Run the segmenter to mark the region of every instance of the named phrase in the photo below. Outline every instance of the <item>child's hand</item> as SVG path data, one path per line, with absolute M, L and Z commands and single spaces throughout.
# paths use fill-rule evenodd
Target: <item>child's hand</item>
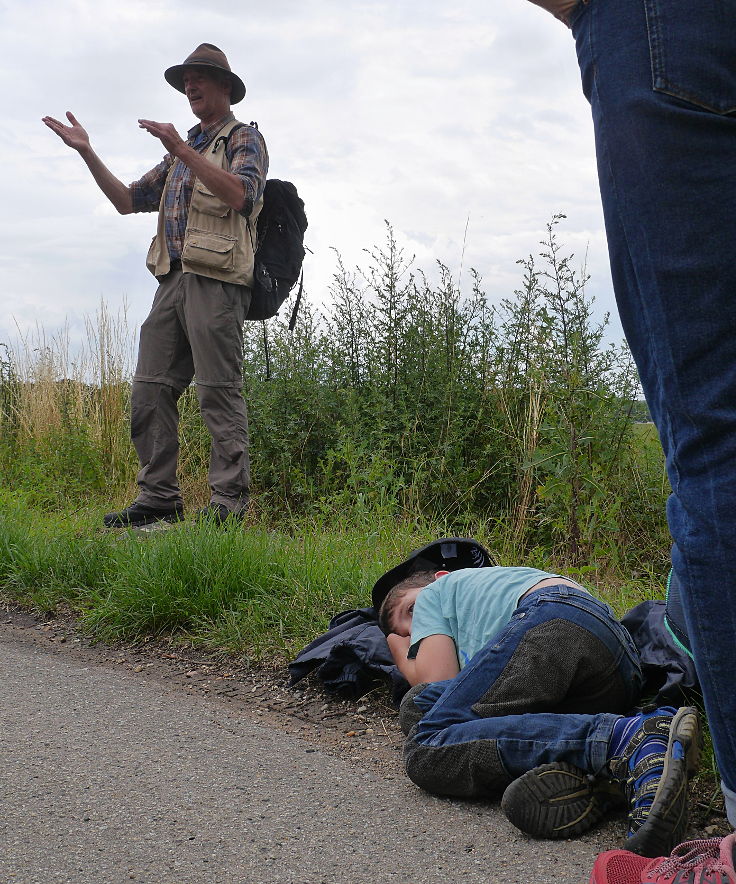
M 415 671 L 416 667 L 415 661 L 407 658 L 410 645 L 410 636 L 401 636 L 395 633 L 391 633 L 387 635 L 387 642 L 392 656 L 397 667 L 411 685 L 416 683 Z
M 395 663 L 400 668 L 407 660 L 407 656 L 410 645 L 410 636 L 401 636 L 391 632 L 387 637 L 387 642 Z

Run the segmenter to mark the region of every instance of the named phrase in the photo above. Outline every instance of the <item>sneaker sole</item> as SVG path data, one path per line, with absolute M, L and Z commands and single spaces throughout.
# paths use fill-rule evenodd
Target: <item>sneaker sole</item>
M 176 521 L 158 520 L 157 522 L 134 526 L 130 526 L 130 528 L 134 533 L 138 535 L 158 533 L 173 529 L 176 524 L 180 523 Z
M 599 822 L 612 806 L 623 803 L 623 795 L 606 780 L 593 780 L 587 773 L 572 765 L 562 762 L 542 765 L 526 773 L 511 783 L 504 792 L 501 803 L 502 810 L 511 823 L 525 833 L 536 837 L 550 839 L 574 837 L 587 831 Z
M 688 809 L 687 792 L 689 779 L 697 770 L 700 758 L 701 738 L 698 714 L 694 707 L 681 707 L 672 720 L 662 775 L 646 820 L 636 832 L 625 841 L 625 849 L 646 857 L 668 856 L 675 846 L 683 841 L 688 819 Z M 682 757 L 675 757 L 676 743 L 682 746 Z
M 168 523 L 174 523 L 183 520 L 184 517 L 182 513 L 172 513 L 156 516 L 146 517 L 142 519 L 133 521 L 117 521 L 113 520 L 107 521 L 103 518 L 104 527 L 109 528 L 141 528 L 163 522 Z

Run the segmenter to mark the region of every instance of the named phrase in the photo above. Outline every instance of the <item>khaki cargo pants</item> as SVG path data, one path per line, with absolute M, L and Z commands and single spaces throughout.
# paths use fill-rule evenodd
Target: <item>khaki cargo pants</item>
M 178 450 L 178 398 L 194 378 L 202 418 L 212 438 L 208 477 L 212 502 L 225 504 L 232 512 L 247 507 L 250 479 L 247 413 L 242 393 L 243 324 L 251 296 L 250 288 L 182 272 L 179 266 L 161 278 L 150 313 L 141 327 L 138 361 L 132 387 L 131 435 L 140 463 L 137 501 L 152 507 L 182 500 L 177 478 Z

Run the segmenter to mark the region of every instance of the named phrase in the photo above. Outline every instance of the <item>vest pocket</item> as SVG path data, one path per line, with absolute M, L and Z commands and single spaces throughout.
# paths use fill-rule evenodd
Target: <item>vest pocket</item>
M 237 242 L 234 238 L 190 227 L 182 253 L 182 262 L 223 271 L 232 271 L 234 267 L 234 249 Z
M 231 208 L 222 200 L 207 189 L 198 181 L 195 188 L 195 193 L 196 201 L 193 202 L 197 210 L 203 213 L 217 217 L 225 217 Z
M 158 236 L 153 236 L 147 255 L 146 261 L 146 265 L 149 270 L 155 277 L 159 258 Z

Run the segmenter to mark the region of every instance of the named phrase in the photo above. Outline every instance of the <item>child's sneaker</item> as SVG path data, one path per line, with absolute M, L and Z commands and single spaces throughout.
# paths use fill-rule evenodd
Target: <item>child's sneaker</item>
M 683 707 L 678 710 L 665 707 L 616 722 L 609 752 L 608 764 L 611 775 L 628 786 L 630 798 L 629 835 L 626 845 L 627 850 L 649 857 L 665 855 L 683 838 L 687 821 L 687 785 L 689 776 L 695 772 L 699 760 L 700 738 L 698 715 L 694 707 Z
M 599 855 L 596 860 L 588 884 L 736 884 L 736 872 L 734 865 L 736 842 L 736 833 L 726 837 L 685 842 L 674 849 L 669 857 L 660 857 L 649 861 L 626 850 L 611 850 Z
M 611 807 L 626 806 L 626 799 L 621 784 L 604 779 L 597 779 L 574 766 L 563 762 L 540 765 L 514 780 L 506 789 L 501 800 L 501 807 L 508 820 L 523 832 L 536 837 L 553 839 L 575 837 L 587 831 L 601 820 Z

